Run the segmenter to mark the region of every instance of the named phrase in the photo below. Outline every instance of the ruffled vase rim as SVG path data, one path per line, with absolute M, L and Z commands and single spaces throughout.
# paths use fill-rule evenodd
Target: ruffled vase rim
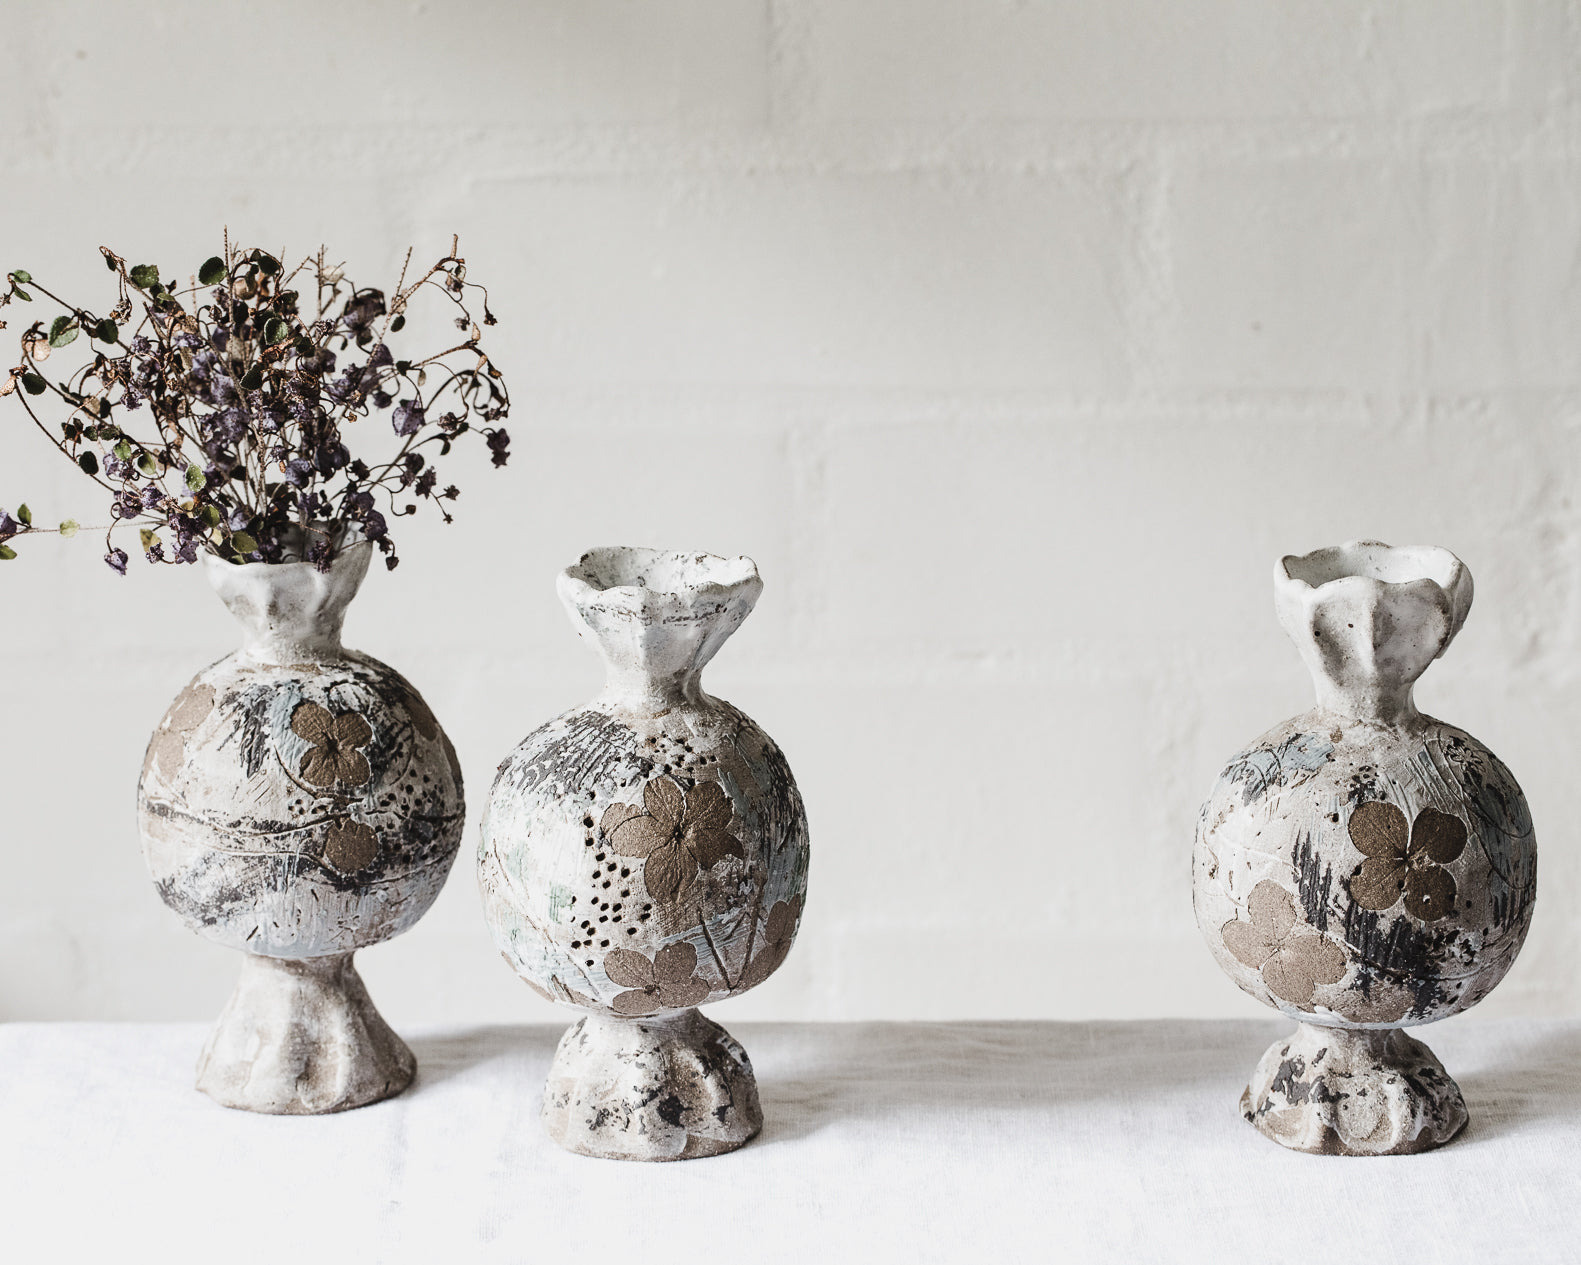
M 712 553 L 631 546 L 605 546 L 589 550 L 557 577 L 557 590 L 568 605 L 580 609 L 595 607 L 608 611 L 673 618 L 706 618 L 715 615 L 723 605 L 754 605 L 763 587 L 755 561 L 743 555 L 729 557 Z
M 1275 586 L 1281 594 L 1309 601 L 1323 600 L 1338 586 L 1366 586 L 1386 590 L 1427 583 L 1444 593 L 1450 613 L 1450 629 L 1445 645 L 1461 630 L 1473 600 L 1472 574 L 1459 557 L 1445 547 L 1430 545 L 1394 546 L 1374 539 L 1360 539 L 1279 558 L 1275 568 Z

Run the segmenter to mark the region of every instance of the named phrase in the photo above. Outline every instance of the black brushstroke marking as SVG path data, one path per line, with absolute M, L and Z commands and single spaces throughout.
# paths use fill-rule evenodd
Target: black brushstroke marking
M 1332 865 L 1322 863 L 1314 848 L 1310 832 L 1303 835 L 1293 855 L 1293 875 L 1297 894 L 1308 922 L 1320 932 L 1326 932 L 1329 924 L 1334 877 Z
M 1348 1095 L 1332 1090 L 1319 1074 L 1310 1081 L 1301 1080 L 1306 1071 L 1305 1061 L 1299 1056 L 1283 1059 L 1269 1087 L 1269 1093 L 1282 1095 L 1292 1106 L 1309 1101 L 1317 1103 L 1339 1102 Z
M 638 738 L 628 726 L 600 711 L 590 709 L 566 714 L 531 734 L 502 765 L 494 783 L 496 792 L 502 785 L 523 795 L 546 785 L 558 785 L 565 793 L 574 793 L 601 785 L 617 783 L 636 752 Z M 541 736 L 558 728 L 559 732 L 545 742 Z M 518 758 L 524 751 L 532 751 L 530 758 Z
M 1454 1003 L 1462 980 L 1453 977 L 1463 974 L 1469 960 L 1460 932 L 1453 928 L 1434 930 L 1429 924 L 1418 927 L 1408 915 L 1389 918 L 1384 930 L 1385 913 L 1367 910 L 1353 903 L 1344 910 L 1343 937 L 1361 962 L 1399 982 L 1413 993 L 1413 1009 L 1423 1011 Z
M 1527 803 L 1512 775 L 1498 758 L 1464 733 L 1444 726 L 1439 744 L 1443 758 L 1469 806 L 1477 841 L 1491 870 L 1489 895 L 1493 916 L 1492 927 L 1500 934 L 1523 922 L 1536 895 L 1536 847 L 1534 830 Z
M 234 739 L 238 743 L 245 778 L 250 780 L 258 774 L 267 760 L 272 743 L 270 715 L 274 698 L 283 683 L 273 682 L 267 684 L 249 684 L 216 700 L 216 706 L 230 726 L 218 744 L 218 749 L 222 749 Z
M 804 804 L 787 761 L 775 742 L 748 716 L 732 705 L 721 700 L 719 706 L 722 713 L 729 718 L 730 729 L 724 740 L 735 746 L 749 766 L 761 771 L 766 780 L 761 798 L 756 806 L 765 818 L 766 861 L 771 859 L 786 844 L 798 844 L 806 839 L 808 828 Z M 802 873 L 794 877 L 799 886 L 806 876 Z M 805 870 L 804 847 L 800 869 Z

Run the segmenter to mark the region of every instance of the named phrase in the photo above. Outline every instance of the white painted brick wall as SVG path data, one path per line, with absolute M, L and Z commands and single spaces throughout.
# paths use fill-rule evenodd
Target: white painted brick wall
M 1475 572 L 1479 599 L 1463 635 L 1421 688 L 1424 706 L 1473 730 L 1506 758 L 1528 789 L 1543 845 L 1542 894 L 1526 954 L 1485 1012 L 1574 1015 L 1581 1007 L 1581 840 L 1569 820 L 1581 722 L 1581 379 L 1581 4 L 1556 0 L 1085 0 L 540 0 L 530 3 L 0 3 L 1 262 L 82 290 L 103 283 L 95 246 L 188 269 L 212 252 L 219 229 L 304 251 L 324 240 L 365 277 L 442 248 L 453 230 L 496 297 L 498 352 L 515 388 L 517 457 L 504 476 L 463 457 L 460 523 L 406 527 L 399 573 L 373 576 L 348 621 L 349 639 L 415 679 L 456 740 L 477 811 L 497 760 L 531 727 L 596 690 L 598 666 L 557 609 L 551 577 L 591 543 L 637 542 L 752 553 L 769 582 L 761 607 L 710 670 L 710 687 L 755 714 L 791 755 L 809 804 L 816 852 L 805 935 L 776 981 L 728 1009 L 737 1019 L 1258 1013 L 1213 968 L 1191 920 L 1187 861 L 1196 806 L 1226 755 L 1309 700 L 1303 670 L 1270 611 L 1273 557 L 1360 535 L 1449 545 Z M 209 1017 L 235 977 L 233 957 L 186 934 L 151 892 L 138 851 L 131 796 L 147 734 L 178 687 L 236 641 L 228 618 L 192 572 L 141 569 L 119 582 L 86 539 L 32 543 L 1 575 L 0 1018 Z M 414 933 L 361 956 L 370 985 L 392 1020 L 550 1018 L 491 950 L 466 853 L 441 901 Z M 43 518 L 97 513 L 86 487 L 1 408 L 0 505 L 26 498 Z

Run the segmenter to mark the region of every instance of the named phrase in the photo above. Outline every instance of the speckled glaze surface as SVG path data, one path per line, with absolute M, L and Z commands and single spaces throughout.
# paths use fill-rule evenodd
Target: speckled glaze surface
M 749 1060 L 737 1043 L 693 1008 L 736 995 L 764 981 L 785 960 L 800 921 L 806 886 L 809 836 L 801 798 L 782 752 L 747 715 L 701 690 L 700 670 L 752 609 L 762 586 L 751 560 L 617 548 L 592 551 L 559 578 L 559 592 L 581 635 L 593 638 L 607 663 L 607 687 L 597 699 L 538 728 L 502 763 L 483 816 L 478 873 L 488 920 L 506 962 L 540 995 L 590 1013 L 563 1041 L 550 1075 L 543 1118 L 552 1136 L 573 1151 L 622 1158 L 670 1160 L 734 1149 L 756 1133 L 762 1122 Z
M 1411 686 L 1458 632 L 1472 602 L 1471 576 L 1445 549 L 1354 543 L 1279 561 L 1275 578 L 1277 610 L 1314 676 L 1319 706 L 1270 730 L 1227 763 L 1200 813 L 1194 853 L 1193 893 L 1198 923 L 1217 962 L 1242 989 L 1302 1024 L 1294 1038 L 1270 1048 L 1241 1106 L 1248 1119 L 1264 1134 L 1294 1149 L 1341 1154 L 1393 1154 L 1427 1149 L 1452 1139 L 1467 1121 L 1461 1092 L 1424 1044 L 1388 1031 L 1454 1015 L 1485 997 L 1511 968 L 1530 924 L 1535 891 L 1536 839 L 1524 796 L 1506 766 L 1462 729 L 1417 712 Z
M 345 548 L 326 575 L 303 563 L 233 565 L 206 557 L 207 577 L 244 628 L 244 648 L 199 673 L 174 702 L 149 743 L 137 797 L 145 857 L 161 896 L 193 931 L 247 954 L 286 960 L 344 958 L 312 978 L 279 970 L 249 971 L 203 1058 L 200 1087 L 230 1106 L 288 1114 L 340 1110 L 400 1091 L 411 1078 L 411 1056 L 373 1009 L 350 961 L 352 951 L 389 938 L 413 926 L 439 894 L 459 846 L 464 814 L 461 774 L 452 747 L 418 692 L 397 671 L 340 644 L 343 615 L 367 571 L 370 549 L 364 544 Z M 260 1049 L 283 1041 L 297 1048 L 290 1056 Z M 358 1060 L 381 1067 L 370 1079 L 356 1074 Z

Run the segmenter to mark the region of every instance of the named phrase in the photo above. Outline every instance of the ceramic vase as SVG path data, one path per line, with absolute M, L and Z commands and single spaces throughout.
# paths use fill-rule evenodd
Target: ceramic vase
M 413 1054 L 377 1012 L 353 964 L 353 952 L 412 927 L 439 893 L 457 851 L 463 826 L 462 778 L 453 749 L 420 695 L 398 672 L 341 644 L 343 615 L 366 574 L 372 548 L 365 542 L 343 548 L 326 574 L 303 562 L 235 565 L 204 555 L 205 575 L 243 629 L 243 649 L 201 672 L 177 697 L 149 744 L 138 791 L 144 854 L 160 895 L 193 931 L 243 953 L 241 978 L 199 1060 L 198 1087 L 226 1106 L 279 1114 L 317 1114 L 354 1108 L 399 1093 L 415 1075 Z
M 744 992 L 767 978 L 784 961 L 801 919 L 809 861 L 804 806 L 786 760 L 774 742 L 744 713 L 702 691 L 700 671 L 751 611 L 763 587 L 751 559 L 627 548 L 593 550 L 558 577 L 558 592 L 581 636 L 593 638 L 607 666 L 606 686 L 595 700 L 536 729 L 501 765 L 482 820 L 479 875 L 487 919 L 506 961 L 541 995 L 585 1012 L 558 1044 L 541 1111 L 549 1135 L 572 1152 L 611 1158 L 673 1161 L 739 1148 L 760 1130 L 762 1117 L 751 1061 L 739 1043 L 695 1007 Z
M 1530 924 L 1535 888 L 1535 838 L 1524 795 L 1506 767 L 1471 734 L 1416 710 L 1412 685 L 1458 633 L 1472 603 L 1472 579 L 1461 561 L 1444 549 L 1357 542 L 1281 559 L 1275 570 L 1276 612 L 1312 673 L 1318 706 L 1272 729 L 1228 762 L 1200 814 L 1195 846 L 1193 892 L 1198 924 L 1219 964 L 1240 987 L 1299 1023 L 1295 1034 L 1268 1049 L 1241 1101 L 1243 1115 L 1264 1135 L 1294 1150 L 1347 1155 L 1396 1154 L 1426 1150 L 1451 1140 L 1468 1121 L 1461 1091 L 1431 1051 L 1403 1030 L 1459 1013 L 1487 995 L 1512 966 Z

